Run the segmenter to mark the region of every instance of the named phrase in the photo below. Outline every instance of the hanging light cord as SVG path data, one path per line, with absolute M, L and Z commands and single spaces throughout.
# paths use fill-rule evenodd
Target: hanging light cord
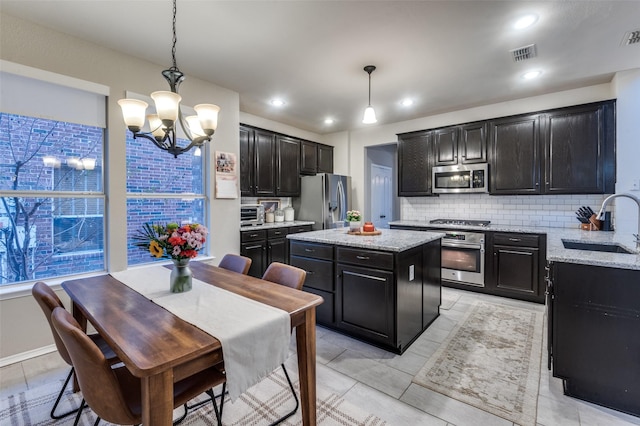
M 176 70 L 178 70 L 176 58 L 176 46 L 177 42 L 176 23 L 176 18 L 177 8 L 176 4 L 177 0 L 173 0 L 173 10 L 172 31 L 173 29 L 172 35 L 173 33 L 172 40 L 172 61 L 173 65 L 171 69 Z

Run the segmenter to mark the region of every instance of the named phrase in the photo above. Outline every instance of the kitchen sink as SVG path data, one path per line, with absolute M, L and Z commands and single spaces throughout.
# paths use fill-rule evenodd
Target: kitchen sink
M 575 249 L 580 250 L 595 251 L 616 253 L 635 254 L 634 252 L 627 249 L 617 244 L 591 243 L 570 241 L 566 240 L 562 240 L 564 247 L 568 249 Z

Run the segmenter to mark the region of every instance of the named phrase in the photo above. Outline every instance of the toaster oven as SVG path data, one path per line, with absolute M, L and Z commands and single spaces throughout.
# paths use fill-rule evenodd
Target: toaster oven
M 241 204 L 240 209 L 240 225 L 245 226 L 262 225 L 264 222 L 265 213 L 264 210 L 264 206 L 260 204 Z

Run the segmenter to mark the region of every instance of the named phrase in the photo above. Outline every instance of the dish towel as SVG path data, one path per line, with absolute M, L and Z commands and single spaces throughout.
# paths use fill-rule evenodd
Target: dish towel
M 203 282 L 194 278 L 191 291 L 183 293 L 170 293 L 168 284 L 171 270 L 160 266 L 127 270 L 110 274 L 115 278 L 170 312 L 215 337 L 221 342 L 230 397 L 233 401 L 250 387 L 257 383 L 285 361 L 288 355 L 291 331 L 289 314 L 284 311 L 255 301 Z

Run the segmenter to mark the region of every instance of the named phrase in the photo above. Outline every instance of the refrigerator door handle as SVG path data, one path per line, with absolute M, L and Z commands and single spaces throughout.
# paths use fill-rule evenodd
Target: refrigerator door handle
M 339 210 L 338 211 L 338 220 L 340 221 L 344 221 L 346 217 L 345 205 L 346 205 L 346 197 L 343 184 L 342 185 L 342 180 L 339 180 L 337 185 L 338 205 Z

